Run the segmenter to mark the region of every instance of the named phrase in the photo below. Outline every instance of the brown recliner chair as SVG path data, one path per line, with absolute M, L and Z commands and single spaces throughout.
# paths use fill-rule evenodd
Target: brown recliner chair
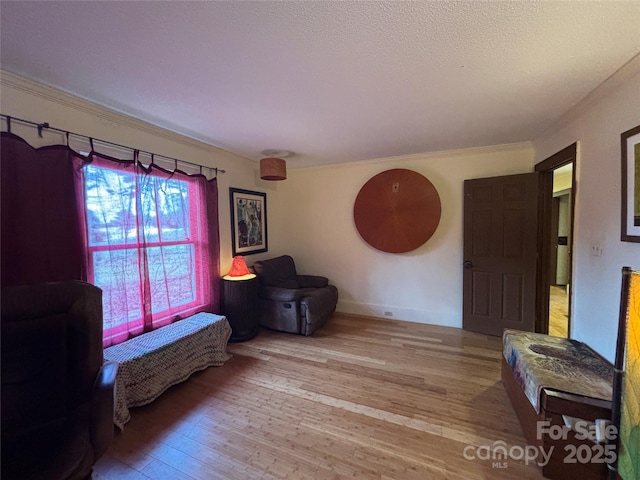
M 310 335 L 331 317 L 336 308 L 338 297 L 337 287 L 329 284 L 326 277 L 310 275 L 297 275 L 294 261 L 291 256 L 285 255 L 271 259 L 255 262 L 252 268 L 257 275 L 260 283 L 258 302 L 260 325 L 276 330 L 305 335 Z
M 3 287 L 1 302 L 1 383 L 2 480 L 50 479 L 89 479 L 94 463 L 107 449 L 113 437 L 114 388 L 118 364 L 112 363 L 103 364 L 102 331 L 102 290 L 85 282 L 74 281 L 39 284 L 31 286 Z

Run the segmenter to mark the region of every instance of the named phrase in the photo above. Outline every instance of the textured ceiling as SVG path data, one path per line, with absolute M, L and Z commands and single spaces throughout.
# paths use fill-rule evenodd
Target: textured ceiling
M 640 2 L 451 2 L 215 1 L 195 2 L 1 1 L 1 68 L 46 83 L 116 110 L 256 160 L 264 149 L 293 150 L 297 155 L 287 160 L 290 167 L 335 163 L 433 151 L 509 143 L 532 140 L 612 74 L 640 52 Z

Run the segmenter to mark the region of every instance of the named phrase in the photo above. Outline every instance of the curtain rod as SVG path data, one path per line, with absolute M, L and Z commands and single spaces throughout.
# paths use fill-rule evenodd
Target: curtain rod
M 150 155 L 153 157 L 160 157 L 177 162 L 201 168 L 206 168 L 216 173 L 225 174 L 225 170 L 214 167 L 210 167 L 179 159 L 142 150 L 137 149 L 112 142 L 94 138 L 86 135 L 51 127 L 48 122 L 39 123 L 11 116 L 4 114 L 0 114 L 7 122 L 7 131 L 11 131 L 11 121 L 16 121 L 37 128 L 38 132 L 38 136 L 42 138 L 42 133 L 43 129 L 54 131 L 68 135 L 73 135 L 79 137 L 83 137 L 91 142 L 95 141 L 117 147 L 139 152 Z

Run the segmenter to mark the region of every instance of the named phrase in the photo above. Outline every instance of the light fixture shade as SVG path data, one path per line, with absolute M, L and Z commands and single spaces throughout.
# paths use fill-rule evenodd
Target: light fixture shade
M 250 274 L 250 272 L 247 266 L 243 256 L 234 256 L 232 262 L 230 270 L 227 275 L 231 277 L 235 277 L 242 276 Z
M 286 168 L 286 160 L 279 158 L 268 157 L 260 160 L 260 178 L 264 180 L 276 181 L 283 180 L 287 179 Z
M 233 258 L 231 267 L 227 275 L 223 277 L 226 280 L 246 280 L 251 279 L 256 277 L 256 275 L 250 272 L 243 257 L 241 256 L 237 256 Z

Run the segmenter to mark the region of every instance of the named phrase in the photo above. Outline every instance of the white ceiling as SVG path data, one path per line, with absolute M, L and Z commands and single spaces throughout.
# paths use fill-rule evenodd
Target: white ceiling
M 532 140 L 612 74 L 640 52 L 640 1 L 602 2 L 535 1 L 531 2 L 375 1 L 203 1 L 199 2 L 1 1 L 1 68 L 46 83 L 116 110 L 255 160 L 263 149 L 292 150 L 297 155 L 287 160 L 289 168 Z

